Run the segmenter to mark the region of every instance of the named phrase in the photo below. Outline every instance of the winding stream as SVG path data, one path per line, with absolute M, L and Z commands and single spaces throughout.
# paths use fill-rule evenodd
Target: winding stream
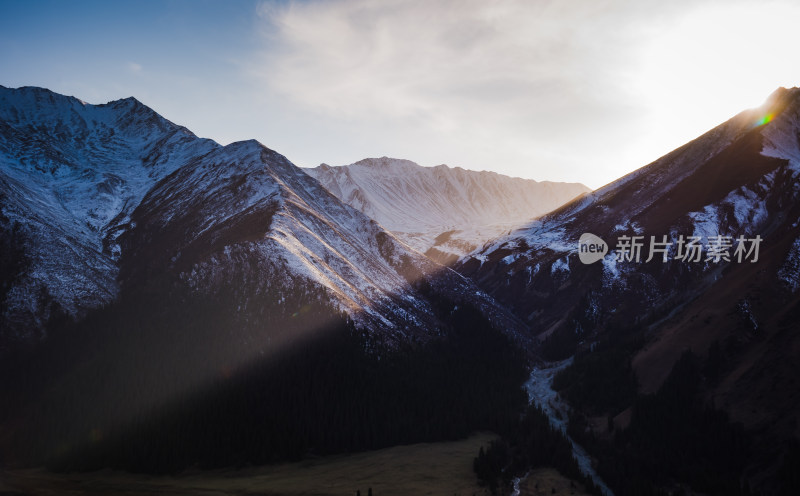
M 552 362 L 543 367 L 535 367 L 525 385 L 530 402 L 540 405 L 550 420 L 551 424 L 563 432 L 571 444 L 574 455 L 583 474 L 590 476 L 601 489 L 606 496 L 614 496 L 612 492 L 601 479 L 592 466 L 591 458 L 584 448 L 577 444 L 566 433 L 568 417 L 568 406 L 559 398 L 557 393 L 551 387 L 554 376 L 560 371 L 572 363 L 572 358 L 559 362 Z M 520 496 L 519 484 L 526 477 L 514 479 L 514 491 L 511 496 Z

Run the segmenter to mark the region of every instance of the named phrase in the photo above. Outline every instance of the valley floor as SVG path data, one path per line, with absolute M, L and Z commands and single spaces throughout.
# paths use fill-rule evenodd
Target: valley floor
M 41 469 L 0 471 L 0 495 L 36 495 L 150 495 L 181 496 L 187 495 L 218 496 L 226 495 L 353 496 L 359 489 L 362 496 L 367 496 L 370 487 L 374 496 L 405 495 L 483 495 L 489 492 L 478 485 L 472 468 L 473 460 L 481 446 L 486 446 L 497 436 L 482 432 L 462 441 L 408 445 L 349 455 L 322 457 L 297 463 L 285 464 L 238 470 L 221 470 L 206 472 L 190 472 L 176 476 L 152 476 L 110 471 L 87 473 L 55 474 Z

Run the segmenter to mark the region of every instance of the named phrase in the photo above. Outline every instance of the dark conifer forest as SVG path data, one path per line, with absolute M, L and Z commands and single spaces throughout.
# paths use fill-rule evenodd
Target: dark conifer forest
M 8 363 L 5 388 L 13 393 L 2 415 L 19 423 L 11 459 L 46 462 L 55 470 L 89 470 L 107 467 L 150 473 L 173 473 L 190 467 L 213 468 L 302 459 L 306 456 L 358 451 L 414 442 L 460 439 L 482 429 L 505 434 L 513 428 L 528 399 L 521 386 L 527 375 L 525 357 L 474 308 L 437 298 L 437 311 L 445 317 L 439 338 L 393 350 L 373 345 L 370 335 L 324 304 L 315 290 L 299 286 L 263 297 L 257 306 L 272 319 L 248 321 L 224 295 L 203 296 L 167 279 L 122 296 L 119 301 L 68 328 L 54 329 L 46 343 Z

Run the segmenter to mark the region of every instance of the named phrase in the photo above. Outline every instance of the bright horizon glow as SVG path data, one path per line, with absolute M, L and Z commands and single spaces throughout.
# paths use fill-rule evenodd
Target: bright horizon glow
M 223 144 L 253 138 L 289 157 L 298 166 L 341 165 L 380 155 L 408 159 L 427 166 L 442 164 L 539 180 L 573 181 L 597 188 L 662 156 L 744 110 L 757 107 L 777 88 L 800 85 L 800 66 L 794 63 L 794 21 L 800 18 L 800 6 L 790 1 L 623 1 L 534 2 L 518 0 L 496 3 L 474 0 L 425 2 L 408 0 L 258 1 L 217 2 L 195 1 L 67 4 L 43 1 L 0 3 L 0 84 L 7 86 L 42 86 L 95 104 L 133 96 L 174 122 Z

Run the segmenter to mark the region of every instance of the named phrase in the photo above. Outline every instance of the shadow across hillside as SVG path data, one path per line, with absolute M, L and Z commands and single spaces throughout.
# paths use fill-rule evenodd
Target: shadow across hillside
M 523 410 L 527 398 L 520 387 L 526 377 L 526 360 L 520 351 L 475 308 L 448 300 L 421 285 L 442 323 L 438 338 L 394 349 L 375 348 L 367 330 L 359 329 L 327 304 L 323 291 L 300 285 L 279 295 L 262 294 L 248 308 L 259 308 L 259 315 L 240 312 L 236 299 L 223 289 L 212 296 L 201 294 L 166 276 L 134 291 L 125 292 L 114 304 L 93 312 L 82 322 L 61 324 L 40 346 L 4 357 L 2 375 L 5 404 L 1 416 L 3 464 L 11 466 L 46 464 L 54 470 L 88 470 L 112 468 L 151 473 L 173 473 L 195 466 L 203 469 L 296 460 L 312 455 L 350 452 L 416 442 L 459 439 L 481 429 L 505 433 Z

